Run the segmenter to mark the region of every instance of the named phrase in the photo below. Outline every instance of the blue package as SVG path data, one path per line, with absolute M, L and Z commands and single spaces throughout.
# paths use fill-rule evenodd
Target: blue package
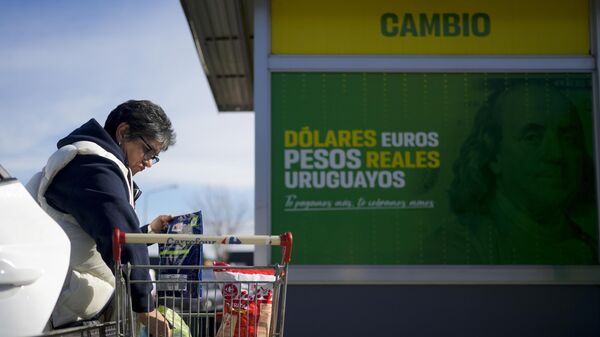
M 185 268 L 185 266 L 202 266 L 202 245 L 182 242 L 174 239 L 172 243 L 159 244 L 159 249 L 160 265 L 177 267 L 178 268 L 160 269 L 158 275 L 158 280 L 167 280 L 170 282 L 157 284 L 157 291 L 162 292 L 162 296 L 193 297 L 198 297 L 201 293 L 201 287 L 193 281 L 198 281 L 202 279 L 201 268 Z M 168 223 L 167 234 L 203 234 L 203 224 L 201 211 L 178 216 Z

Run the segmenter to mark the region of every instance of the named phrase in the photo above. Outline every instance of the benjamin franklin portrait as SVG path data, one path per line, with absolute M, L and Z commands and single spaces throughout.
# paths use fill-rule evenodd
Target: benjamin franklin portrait
M 476 114 L 471 131 L 462 144 L 459 155 L 453 166 L 453 178 L 448 193 L 453 219 L 445 219 L 428 246 L 431 257 L 444 257 L 442 263 L 463 264 L 524 264 L 573 265 L 597 263 L 596 200 L 593 162 L 586 150 L 582 122 L 575 106 L 566 95 L 547 81 L 518 81 L 491 93 Z

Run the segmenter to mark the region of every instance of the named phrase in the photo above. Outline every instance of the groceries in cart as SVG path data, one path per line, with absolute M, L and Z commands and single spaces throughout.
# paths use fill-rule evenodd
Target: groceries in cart
M 262 337 L 283 336 L 288 268 L 288 264 L 291 257 L 292 237 L 290 232 L 278 236 L 262 235 L 234 236 L 228 235 L 215 236 L 191 234 L 156 234 L 124 233 L 115 228 L 113 237 L 114 241 L 114 257 L 116 274 L 124 276 L 116 280 L 117 335 L 134 337 L 145 336 L 134 320 L 130 298 L 130 284 L 144 282 L 156 283 L 158 288 L 166 287 L 167 291 L 158 291 L 155 301 L 157 308 L 166 307 L 163 316 L 171 322 L 172 337 Z M 205 266 L 199 263 L 184 267 L 198 274 L 200 270 L 211 270 L 214 277 L 196 280 L 171 278 L 165 278 L 154 281 L 142 281 L 130 279 L 131 271 L 136 269 L 157 270 L 166 269 L 170 270 L 185 269 L 169 265 L 137 265 L 121 263 L 121 247 L 126 244 L 136 244 L 157 242 L 161 244 L 175 243 L 177 241 L 185 241 L 219 245 L 244 244 L 282 247 L 282 260 L 280 264 L 264 266 L 231 266 L 224 264 Z M 216 299 L 217 291 L 223 300 L 223 306 L 203 305 L 211 299 Z M 198 298 L 191 298 L 193 286 L 198 286 Z M 158 336 L 160 332 L 147 329 L 149 335 Z M 188 297 L 165 294 L 185 293 Z
M 160 305 L 157 309 L 165 318 L 169 323 L 171 327 L 171 337 L 194 337 L 191 333 L 190 329 L 182 317 L 176 312 L 170 308 Z M 138 329 L 139 332 L 137 337 L 151 337 L 151 331 L 148 331 L 148 327 L 139 324 Z
M 236 337 L 249 336 L 264 337 L 268 336 L 271 321 L 274 285 L 276 278 L 274 269 L 234 269 L 223 263 L 215 262 L 215 266 L 222 266 L 227 268 L 214 270 L 215 280 L 225 281 L 221 286 L 224 302 L 224 308 L 222 321 L 216 336 L 221 337 L 229 336 Z
M 173 266 L 173 269 L 160 269 L 158 279 L 173 281 L 168 283 L 158 283 L 157 291 L 162 295 L 183 297 L 190 298 L 197 298 L 201 293 L 199 284 L 192 281 L 202 280 L 201 269 L 191 269 L 185 267 L 202 265 L 202 246 L 198 243 L 192 240 L 178 240 L 175 238 L 163 244 L 159 244 L 160 265 L 167 266 Z M 202 212 L 197 212 L 178 216 L 173 218 L 169 223 L 167 229 L 167 234 L 203 234 L 203 229 Z

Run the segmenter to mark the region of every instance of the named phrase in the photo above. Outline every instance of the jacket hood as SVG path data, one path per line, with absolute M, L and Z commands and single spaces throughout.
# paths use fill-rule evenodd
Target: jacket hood
M 80 141 L 88 141 L 96 143 L 104 149 L 117 157 L 121 162 L 126 163 L 123 151 L 107 132 L 96 120 L 92 118 L 87 122 L 62 139 L 58 141 L 57 148 L 59 148 Z

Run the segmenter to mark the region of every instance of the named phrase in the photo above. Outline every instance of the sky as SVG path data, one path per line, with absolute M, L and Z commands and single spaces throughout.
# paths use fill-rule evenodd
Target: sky
M 137 204 L 137 211 L 141 221 L 150 220 L 160 214 L 183 214 L 201 209 L 197 201 L 210 189 L 228 190 L 238 204 L 249 204 L 248 221 L 252 221 L 254 181 L 254 113 L 218 113 L 180 3 L 174 0 L 84 1 L 73 0 L 33 1 L 2 0 L 0 6 L 0 164 L 24 184 L 45 165 L 47 159 L 55 150 L 57 141 L 90 119 L 95 118 L 103 125 L 109 112 L 119 104 L 130 99 L 148 99 L 162 106 L 171 120 L 177 135 L 177 143 L 160 155 L 160 163 L 134 177 L 143 192 Z

